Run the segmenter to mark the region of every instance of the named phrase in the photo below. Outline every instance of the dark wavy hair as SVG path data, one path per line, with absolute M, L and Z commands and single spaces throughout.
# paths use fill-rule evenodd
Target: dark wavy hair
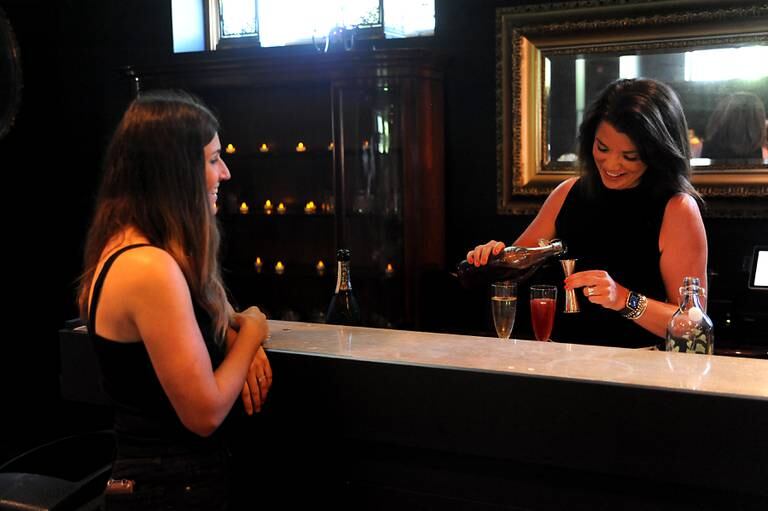
M 766 140 L 766 114 L 764 105 L 761 99 L 754 94 L 747 92 L 736 92 L 720 100 L 709 119 L 701 157 L 719 159 L 762 159 L 762 148 Z
M 608 122 L 618 131 L 629 137 L 637 147 L 641 160 L 648 166 L 639 184 L 648 190 L 656 197 L 667 197 L 682 192 L 690 195 L 703 205 L 701 197 L 690 182 L 691 169 L 687 122 L 679 99 L 674 91 L 664 83 L 651 79 L 619 79 L 609 84 L 587 109 L 579 131 L 579 158 L 582 163 L 583 177 L 591 194 L 595 195 L 599 193 L 601 181 L 592 153 L 595 134 L 601 122 Z
M 131 103 L 116 129 L 105 156 L 104 171 L 96 201 L 95 212 L 87 237 L 84 255 L 84 273 L 80 280 L 79 303 L 82 318 L 87 318 L 88 298 L 96 267 L 109 240 L 125 228 L 134 227 L 147 237 L 152 245 L 166 250 L 178 263 L 188 283 L 193 299 L 211 315 L 218 332 L 224 333 L 228 321 L 226 296 L 222 282 L 218 258 L 220 238 L 214 211 L 210 204 L 206 185 L 204 148 L 219 130 L 219 123 L 211 111 L 191 95 L 176 91 L 160 91 L 143 94 Z

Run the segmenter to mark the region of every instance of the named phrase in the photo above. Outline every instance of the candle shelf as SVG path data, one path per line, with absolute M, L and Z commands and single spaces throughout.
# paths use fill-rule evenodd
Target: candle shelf
M 222 231 L 222 262 L 225 283 L 238 305 L 260 305 L 280 319 L 280 310 L 290 311 L 289 319 L 319 320 L 335 288 L 337 248 L 350 248 L 353 287 L 361 304 L 364 325 L 418 328 L 423 272 L 444 269 L 444 232 L 442 72 L 436 59 L 424 50 L 351 51 L 335 55 L 309 55 L 274 58 L 269 52 L 243 57 L 200 54 L 169 64 L 128 69 L 128 78 L 142 89 L 184 89 L 201 98 L 220 117 L 222 145 L 237 148 L 233 154 L 222 154 L 233 177 L 220 185 L 218 213 Z M 317 260 L 325 261 L 324 275 L 317 275 Z M 274 273 L 277 260 L 285 265 L 282 275 Z M 257 256 L 263 261 L 259 274 L 253 264 Z M 271 214 L 263 210 L 267 198 L 272 202 Z M 311 200 L 315 206 L 314 213 L 304 211 Z M 385 270 L 388 263 L 395 269 L 389 275 Z M 295 150 L 301 141 L 305 151 Z M 264 143 L 269 151 L 259 151 Z M 281 201 L 285 210 L 277 212 Z

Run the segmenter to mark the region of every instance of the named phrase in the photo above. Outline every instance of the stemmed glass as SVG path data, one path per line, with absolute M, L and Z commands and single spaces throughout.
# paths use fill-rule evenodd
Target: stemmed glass
M 492 284 L 492 295 L 491 300 L 493 320 L 497 334 L 500 339 L 509 339 L 513 328 L 516 314 L 517 302 L 517 284 L 510 281 L 505 281 Z
M 530 287 L 530 302 L 532 323 L 535 336 L 538 341 L 550 341 L 554 320 L 557 292 L 557 288 L 552 285 L 535 285 Z

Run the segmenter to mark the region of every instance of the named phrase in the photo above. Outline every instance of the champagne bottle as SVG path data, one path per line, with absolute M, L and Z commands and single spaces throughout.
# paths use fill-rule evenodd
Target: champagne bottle
M 339 249 L 337 252 L 337 279 L 335 292 L 330 302 L 326 315 L 326 323 L 332 324 L 349 325 L 360 325 L 360 311 L 356 300 L 353 294 L 350 275 L 350 251 L 346 249 Z
M 698 297 L 704 295 L 704 289 L 700 285 L 700 279 L 696 277 L 685 277 L 683 285 L 680 289 L 680 307 L 674 314 L 668 324 L 666 332 L 666 351 L 689 352 L 694 353 L 713 354 L 714 340 L 713 323 L 703 310 Z
M 456 275 L 464 288 L 474 287 L 483 284 L 501 281 L 521 282 L 531 276 L 549 257 L 565 253 L 566 249 L 562 241 L 558 240 L 553 240 L 534 248 L 511 246 L 505 248 L 497 255 L 491 255 L 487 264 L 477 267 L 466 260 L 461 261 L 457 267 Z

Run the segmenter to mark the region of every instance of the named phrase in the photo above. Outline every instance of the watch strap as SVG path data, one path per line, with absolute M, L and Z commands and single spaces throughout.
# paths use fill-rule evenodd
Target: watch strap
M 622 316 L 628 319 L 634 320 L 640 318 L 644 313 L 647 307 L 647 298 L 642 294 L 630 291 L 627 296 L 625 307 L 619 311 Z

